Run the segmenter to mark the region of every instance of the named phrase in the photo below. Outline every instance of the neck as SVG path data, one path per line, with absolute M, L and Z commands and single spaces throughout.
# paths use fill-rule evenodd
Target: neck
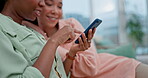
M 58 31 L 58 28 L 56 26 L 52 28 L 47 27 L 49 28 L 43 29 L 43 30 L 46 34 L 48 38 L 52 36 L 52 35 Z
M 8 16 L 12 18 L 13 20 L 14 21 L 20 24 L 21 24 L 23 19 L 19 17 L 19 16 L 12 13 L 4 12 L 2 12 L 2 14 Z
M 20 14 L 16 14 L 18 13 L 13 9 L 13 6 L 9 5 L 5 5 L 5 6 L 1 13 L 4 15 L 11 17 L 14 21 L 20 24 L 22 23 L 23 18 L 20 18 L 22 17 L 18 15 Z

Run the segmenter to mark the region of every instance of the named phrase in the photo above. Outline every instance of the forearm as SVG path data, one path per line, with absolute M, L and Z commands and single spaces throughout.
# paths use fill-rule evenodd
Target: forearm
M 36 62 L 35 62 L 33 66 L 37 68 L 39 71 L 40 69 L 40 72 L 46 77 L 44 78 L 49 78 L 50 73 L 52 66 L 54 58 L 56 51 L 56 50 L 58 46 L 54 40 L 48 40 L 48 41 L 42 50 L 42 51 L 39 57 Z
M 65 71 L 66 73 L 66 75 L 68 75 L 72 66 L 73 62 L 74 61 L 66 58 L 64 62 L 63 61 Z
M 66 54 L 66 58 L 63 64 L 64 64 L 64 68 L 65 68 L 66 75 L 68 75 L 72 66 L 73 62 L 74 58 L 75 60 L 75 56 L 76 54 L 71 53 L 73 52 L 68 52 L 70 53 Z

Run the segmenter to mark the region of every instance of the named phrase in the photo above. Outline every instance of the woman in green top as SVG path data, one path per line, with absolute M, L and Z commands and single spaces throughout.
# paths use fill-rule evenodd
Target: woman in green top
M 74 76 L 70 78 L 73 78 L 111 78 L 148 78 L 148 65 L 145 65 L 139 62 L 134 60 L 135 59 L 130 59 L 123 57 L 114 56 L 109 54 L 96 54 L 94 49 L 92 51 L 93 47 L 90 47 L 92 48 L 82 53 L 82 51 L 79 53 L 77 55 L 75 59 L 70 61 L 73 62 L 71 72 L 72 70 L 72 76 Z M 72 25 L 73 28 L 82 30 L 83 32 L 83 29 L 79 23 L 75 20 L 71 18 L 72 19 L 61 20 L 62 12 L 62 0 L 46 0 L 45 2 L 45 6 L 42 11 L 40 16 L 38 19 L 38 23 L 37 21 L 33 22 L 37 25 L 34 25 L 28 22 L 23 23 L 30 27 L 42 34 L 46 39 L 50 38 L 52 35 L 65 25 L 68 24 Z M 66 58 L 65 57 L 66 53 L 74 47 L 71 48 L 72 44 L 64 44 L 59 47 L 59 52 L 61 53 L 61 57 L 62 55 L 64 61 L 68 59 Z M 38 25 L 40 26 L 35 26 Z M 46 33 L 48 34 L 45 34 Z
M 33 32 L 29 29 L 22 25 L 21 26 L 22 20 L 32 20 L 32 21 L 36 19 L 36 17 L 40 15 L 40 12 L 44 6 L 45 5 L 44 0 L 1 0 L 0 5 L 0 55 L 0 78 L 50 78 L 65 78 L 67 77 L 65 73 L 61 59 L 56 50 L 59 45 L 65 42 L 70 42 L 74 39 L 75 35 L 74 32 L 78 32 L 79 31 L 75 30 L 69 26 L 66 26 L 57 32 L 46 42 L 46 41 L 42 35 L 38 34 L 39 36 Z M 90 44 L 86 41 L 86 37 L 84 35 L 83 38 L 84 42 L 83 43 L 80 37 L 79 41 L 81 45 L 78 45 L 79 49 L 83 50 L 87 49 Z

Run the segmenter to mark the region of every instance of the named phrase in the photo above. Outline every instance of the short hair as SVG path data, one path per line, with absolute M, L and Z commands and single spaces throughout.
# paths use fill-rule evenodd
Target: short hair
M 7 1 L 8 0 L 0 0 L 0 12 L 3 10 L 4 6 Z

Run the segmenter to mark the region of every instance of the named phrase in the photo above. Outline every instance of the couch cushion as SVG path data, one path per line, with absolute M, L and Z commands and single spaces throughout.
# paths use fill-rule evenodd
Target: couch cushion
M 98 49 L 97 52 L 100 53 L 108 53 L 120 56 L 123 56 L 131 58 L 136 58 L 136 53 L 133 47 L 132 48 L 132 44 L 126 44 L 128 45 L 123 45 L 115 48 L 113 49 L 114 48 L 110 49 Z

